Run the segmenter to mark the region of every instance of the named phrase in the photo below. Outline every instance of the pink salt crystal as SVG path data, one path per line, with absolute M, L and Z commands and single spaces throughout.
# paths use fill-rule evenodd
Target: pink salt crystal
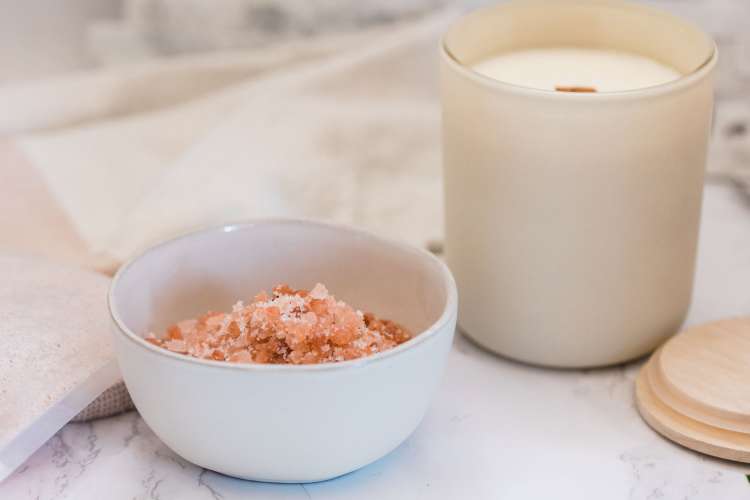
M 178 322 L 176 326 L 180 329 L 180 331 L 184 333 L 185 332 L 190 331 L 194 329 L 197 323 L 198 322 L 194 319 L 189 319 L 191 320 L 185 320 Z
M 229 323 L 228 330 L 228 334 L 233 338 L 238 338 L 241 334 L 242 333 L 239 325 L 236 321 L 232 321 Z
M 249 304 L 235 303 L 231 313 L 210 312 L 194 320 L 185 320 L 169 328 L 165 339 L 147 338 L 150 342 L 175 352 L 201 358 L 242 363 L 310 364 L 348 360 L 387 350 L 411 338 L 411 334 L 405 328 L 390 320 L 380 320 L 370 313 L 365 314 L 330 295 L 325 286 L 318 283 L 311 291 L 291 289 L 287 284 L 274 287 L 272 295 L 261 291 Z
M 173 325 L 168 328 L 167 333 L 167 338 L 172 339 L 181 339 L 183 338 L 181 330 L 179 326 L 177 325 Z
M 324 299 L 328 296 L 328 291 L 326 287 L 320 283 L 317 283 L 314 287 L 309 293 L 310 298 L 321 300 Z
M 317 321 L 317 315 L 313 312 L 310 311 L 303 314 L 302 317 L 303 321 L 311 325 L 314 325 Z
M 228 360 L 231 362 L 242 363 L 250 363 L 253 361 L 251 356 L 249 352 L 245 350 L 242 350 L 237 352 L 230 355 Z
M 164 347 L 172 351 L 180 353 L 186 353 L 188 352 L 186 343 L 181 340 L 168 340 L 163 343 Z

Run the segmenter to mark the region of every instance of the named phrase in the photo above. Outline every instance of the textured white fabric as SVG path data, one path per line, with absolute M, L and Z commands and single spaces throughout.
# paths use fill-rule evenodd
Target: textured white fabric
M 332 49 L 330 41 L 303 50 L 312 55 L 302 62 L 288 55 L 289 65 L 255 53 L 251 59 L 265 57 L 272 68 L 233 81 L 232 85 L 179 104 L 146 112 L 138 103 L 129 107 L 143 111 L 109 119 L 106 112 L 80 126 L 71 125 L 44 132 L 30 132 L 17 139 L 23 151 L 39 171 L 93 255 L 105 255 L 118 263 L 157 240 L 200 226 L 262 216 L 295 216 L 351 223 L 422 246 L 440 236 L 442 223 L 437 84 L 438 40 L 454 13 L 443 13 L 414 25 L 402 26 L 383 33 L 356 36 Z M 154 87 L 164 89 L 171 77 L 191 78 L 183 60 L 181 71 L 159 70 Z M 205 61 L 195 68 L 197 76 L 207 71 Z
M 132 400 L 124 383 L 121 381 L 107 389 L 92 402 L 83 410 L 78 413 L 71 421 L 76 422 L 80 422 L 115 415 L 134 408 Z
M 109 317 L 106 307 L 106 295 L 109 279 L 93 272 L 36 259 L 0 254 L 0 368 L 0 480 L 4 471 L 10 472 L 68 421 L 117 380 L 118 374 L 114 360 Z

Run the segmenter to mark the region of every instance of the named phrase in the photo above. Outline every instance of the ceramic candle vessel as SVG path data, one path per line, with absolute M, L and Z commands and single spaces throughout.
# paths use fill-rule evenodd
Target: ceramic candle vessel
M 712 76 L 717 56 L 714 42 L 696 27 L 660 11 L 619 1 L 565 0 L 551 2 L 530 0 L 489 7 L 462 18 L 446 33 L 441 52 L 444 164 L 446 199 L 446 259 L 456 277 L 461 297 L 459 325 L 467 335 L 490 350 L 526 362 L 559 367 L 579 367 L 615 364 L 646 354 L 679 328 L 690 304 L 707 145 L 712 113 Z M 559 47 L 598 49 L 636 54 L 676 69 L 680 78 L 650 87 L 595 93 L 560 92 L 505 83 L 478 73 L 471 67 L 498 54 L 527 49 Z

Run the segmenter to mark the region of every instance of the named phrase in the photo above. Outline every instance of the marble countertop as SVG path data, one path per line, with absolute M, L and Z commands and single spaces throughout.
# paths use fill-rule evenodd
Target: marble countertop
M 563 371 L 535 368 L 490 355 L 458 335 L 443 384 L 428 414 L 413 436 L 390 455 L 354 473 L 324 483 L 276 485 L 237 480 L 202 469 L 176 456 L 151 431 L 136 412 L 87 424 L 71 424 L 65 427 L 0 486 L 0 499 L 35 499 L 186 499 L 227 500 L 245 498 L 281 499 L 488 498 L 704 499 L 709 500 L 750 498 L 750 467 L 699 455 L 663 439 L 643 423 L 634 406 L 633 383 L 641 362 L 608 369 Z M 707 185 L 694 304 L 688 319 L 689 324 L 750 312 L 750 199 L 731 186 L 718 183 Z

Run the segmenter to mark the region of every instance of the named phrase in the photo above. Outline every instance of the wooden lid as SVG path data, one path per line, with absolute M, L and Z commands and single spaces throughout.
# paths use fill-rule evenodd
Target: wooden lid
M 670 439 L 695 450 L 723 458 L 750 463 L 750 318 L 740 318 L 720 321 L 688 329 L 669 340 L 642 369 L 638 378 L 636 392 L 638 407 L 645 420 L 656 430 Z

